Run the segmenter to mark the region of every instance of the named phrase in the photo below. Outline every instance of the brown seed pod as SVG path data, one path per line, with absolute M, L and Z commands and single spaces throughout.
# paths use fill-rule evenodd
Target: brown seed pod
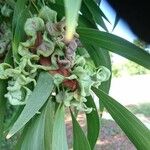
M 45 57 L 41 56 L 39 62 L 40 64 L 46 66 L 50 66 L 51 65 L 51 61 L 49 57 Z
M 72 91 L 74 91 L 78 88 L 78 84 L 77 80 L 73 79 L 74 80 L 69 80 L 67 79 L 63 81 L 63 85 L 68 88 Z
M 30 49 L 32 53 L 35 53 L 37 47 L 41 45 L 42 44 L 43 36 L 42 38 L 42 33 L 41 32 L 37 32 L 37 39 L 36 37 L 35 43 Z

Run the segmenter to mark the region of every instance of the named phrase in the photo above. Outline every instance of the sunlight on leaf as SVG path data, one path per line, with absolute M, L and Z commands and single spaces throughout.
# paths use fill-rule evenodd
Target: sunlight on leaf
M 53 89 L 53 80 L 51 76 L 47 73 L 42 72 L 39 77 L 37 84 L 34 90 L 29 97 L 27 101 L 27 103 L 24 108 L 22 112 L 15 123 L 12 128 L 8 134 L 6 138 L 8 139 L 21 129 L 39 110 L 44 104 L 47 100 L 51 93 Z
M 66 130 L 64 116 L 65 118 L 64 114 L 65 116 L 65 111 L 64 106 L 59 106 L 56 113 L 54 123 L 53 131 L 52 144 L 52 150 L 67 150 L 68 148 L 67 143 Z

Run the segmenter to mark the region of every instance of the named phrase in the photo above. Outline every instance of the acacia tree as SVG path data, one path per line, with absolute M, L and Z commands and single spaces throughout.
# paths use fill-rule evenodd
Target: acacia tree
M 16 150 L 68 150 L 65 123 L 65 110 L 69 110 L 72 119 L 73 135 L 73 144 L 72 146 L 74 150 L 93 150 L 99 135 L 101 117 L 99 114 L 92 96 L 94 94 L 98 96 L 100 105 L 100 112 L 102 113 L 105 107 L 110 114 L 132 142 L 140 150 L 148 150 L 150 146 L 150 132 L 141 121 L 137 119 L 134 115 L 118 102 L 108 95 L 111 81 L 111 64 L 109 51 L 116 53 L 150 70 L 150 55 L 142 49 L 127 41 L 108 32 L 103 19 L 109 22 L 108 19 L 99 7 L 100 1 L 88 0 L 63 0 L 6 0 L 0 2 L 1 12 L 0 17 L 1 21 L 0 32 L 0 55 L 1 59 L 0 70 L 0 132 L 1 138 L 10 138 L 17 133 L 18 141 L 14 148 Z M 85 134 L 76 119 L 79 111 L 85 113 L 87 122 L 87 134 Z M 8 118 L 9 107 L 14 108 Z M 102 27 L 105 31 L 98 30 L 98 25 Z

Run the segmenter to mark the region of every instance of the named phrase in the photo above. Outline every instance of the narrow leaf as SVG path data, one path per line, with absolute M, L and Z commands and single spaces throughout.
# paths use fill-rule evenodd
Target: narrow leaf
M 104 17 L 109 23 L 109 21 L 100 8 L 96 3 L 94 0 L 84 0 L 84 2 L 91 13 L 92 16 L 95 22 L 99 25 L 105 30 L 108 31 L 103 19 Z
M 7 93 L 7 80 L 0 80 L 0 143 L 2 138 L 3 138 L 4 124 L 4 116 L 6 112 L 6 103 L 7 99 L 3 96 Z M 8 52 L 4 60 L 5 63 L 11 64 L 13 62 L 12 59 L 11 55 L 12 57 L 11 53 L 12 55 L 11 51 L 8 51 Z
M 50 99 L 47 104 L 46 109 L 45 124 L 44 138 L 45 150 L 51 150 L 52 148 L 52 141 L 53 129 L 54 119 L 55 107 L 55 103 L 51 100 L 53 99 Z
M 149 150 L 150 146 L 150 132 L 148 128 L 146 128 L 144 124 L 134 115 L 123 106 L 115 100 L 102 91 L 95 88 L 93 88 L 93 90 L 103 103 L 106 108 L 110 114 L 117 123 L 125 133 L 128 137 L 131 140 L 138 150 Z
M 91 150 L 90 145 L 84 133 L 79 124 L 74 116 L 72 112 L 71 113 L 72 118 L 73 130 L 73 150 Z
M 24 28 L 24 24 L 26 20 L 29 15 L 29 12 L 27 8 L 22 10 L 21 11 L 19 14 L 20 15 L 16 17 L 19 18 L 15 21 L 17 21 L 16 24 L 14 31 L 14 33 L 12 45 L 12 49 L 14 61 L 16 64 L 16 60 L 17 61 L 19 60 L 18 51 L 18 47 L 20 42 L 23 41 L 23 40 L 25 36 Z
M 119 14 L 116 14 L 115 20 L 112 31 L 114 30 L 118 23 L 120 19 L 120 18 Z
M 37 84 L 34 90 L 29 97 L 27 101 L 27 103 L 24 108 L 22 112 L 15 123 L 7 136 L 7 138 L 10 138 L 12 136 L 22 128 L 40 109 L 44 104 L 47 100 L 51 93 L 53 89 L 53 80 L 51 76 L 46 72 L 41 72 L 43 73 L 40 73 L 37 83 Z
M 105 50 L 105 49 L 111 51 L 120 55 L 143 66 L 147 68 L 148 69 L 150 69 L 150 54 L 142 49 L 138 47 L 124 39 L 112 34 L 100 31 L 95 29 L 85 28 L 80 28 L 77 30 L 80 35 L 80 38 L 85 41 L 84 42 L 99 46 Z
M 55 117 L 53 131 L 52 146 L 52 150 L 68 150 L 67 139 L 66 133 L 66 129 L 64 119 L 65 119 L 64 117 L 65 113 L 63 104 L 62 106 L 59 106 L 56 112 Z
M 28 127 L 28 131 L 27 129 L 26 134 L 21 145 L 21 148 L 19 149 L 24 150 L 42 150 L 46 149 L 44 147 L 44 134 L 45 118 L 45 110 L 41 112 L 42 113 L 38 115 L 29 122 Z
M 4 124 L 4 118 L 6 106 L 6 98 L 4 98 L 4 96 L 7 90 L 6 91 L 7 83 L 4 81 L 0 80 L 0 143 L 3 136 Z
M 34 150 L 32 149 L 41 150 L 51 150 L 51 147 L 48 147 L 47 144 L 50 145 L 52 139 L 50 138 L 52 137 L 47 135 L 52 135 L 52 132 L 53 126 L 51 126 L 51 123 L 53 123 L 53 115 L 55 113 L 51 113 L 54 109 L 55 108 L 51 99 L 49 99 L 49 100 L 46 104 L 41 113 L 33 118 L 25 127 L 19 139 L 15 148 L 15 150 Z M 46 130 L 50 128 L 52 130 Z M 51 118 L 52 120 L 50 120 Z M 50 143 L 47 143 L 48 142 Z
M 75 31 L 77 24 L 79 12 L 81 3 L 82 0 L 64 0 L 65 5 L 66 21 L 66 40 L 69 41 L 72 39 L 75 32 Z
M 14 31 L 17 23 L 22 11 L 24 11 L 26 4 L 27 0 L 17 0 L 15 7 L 14 13 L 13 16 L 12 27 L 13 25 L 12 29 L 13 27 L 13 31 Z
M 92 107 L 93 109 L 91 113 L 87 114 L 86 113 L 87 123 L 87 137 L 92 150 L 93 150 L 97 141 L 99 134 L 100 128 L 100 124 L 99 117 L 96 106 L 94 102 L 94 101 L 91 96 L 87 98 L 86 106 L 88 107 Z
M 80 10 L 82 14 L 82 16 L 86 17 L 86 19 L 92 22 L 94 21 L 93 18 L 93 17 L 90 11 L 84 2 L 83 0 L 81 7 L 81 10 Z
M 94 22 L 89 21 L 87 18 L 82 15 L 80 15 L 79 17 L 79 21 L 78 24 L 79 22 L 79 27 L 91 27 L 95 26 Z

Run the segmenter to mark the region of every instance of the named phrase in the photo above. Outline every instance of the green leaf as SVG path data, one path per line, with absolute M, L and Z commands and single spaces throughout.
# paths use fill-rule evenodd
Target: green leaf
M 53 131 L 52 146 L 52 150 L 68 150 L 67 140 L 66 133 L 65 121 L 63 120 L 65 119 L 64 117 L 65 113 L 63 104 L 62 106 L 60 105 L 57 110 L 55 115 L 54 124 Z
M 75 31 L 77 24 L 79 12 L 81 3 L 82 0 L 64 0 L 65 7 L 66 21 L 66 40 L 69 41 L 72 39 L 75 32 Z
M 6 101 L 7 101 L 5 97 L 4 99 L 4 96 L 7 90 L 6 87 L 7 87 L 7 83 L 4 81 L 0 80 L 0 142 L 1 144 L 1 140 L 3 136 L 4 122 L 4 118 L 6 106 Z
M 21 145 L 21 148 L 19 149 L 24 150 L 45 150 L 44 145 L 44 134 L 45 118 L 45 111 L 42 111 L 40 115 L 34 116 L 36 117 L 32 119 L 30 123 L 29 121 L 27 132 L 26 130 L 26 134 Z
M 120 19 L 120 18 L 119 14 L 116 14 L 115 20 L 112 31 L 114 30 L 118 23 Z
M 93 150 L 97 141 L 99 134 L 100 128 L 100 124 L 99 117 L 96 106 L 94 102 L 94 101 L 91 96 L 87 98 L 86 106 L 88 107 L 92 107 L 93 109 L 91 113 L 87 114 L 86 113 L 87 123 L 87 137 L 92 150 Z
M 96 27 L 95 26 L 94 22 L 92 22 L 86 19 L 86 17 L 82 15 L 80 15 L 79 18 L 79 22 L 78 23 L 79 27 L 94 27 L 92 26 Z
M 101 1 L 102 0 L 95 0 L 98 5 L 100 5 Z
M 18 16 L 18 20 L 17 20 L 14 32 L 13 40 L 12 45 L 12 50 L 15 64 L 19 59 L 18 52 L 18 47 L 20 42 L 23 41 L 23 40 L 25 36 L 24 28 L 24 24 L 27 18 L 28 16 L 29 18 L 29 12 L 27 8 L 25 9 L 19 13 L 20 15 Z
M 104 30 L 108 31 L 103 19 L 104 17 L 109 23 L 109 20 L 107 18 L 96 3 L 92 0 L 84 0 L 84 2 L 91 13 L 91 15 L 92 15 L 95 22 L 101 26 Z
M 51 98 L 48 102 L 47 106 L 46 107 L 45 125 L 45 128 L 44 135 L 45 133 L 44 138 L 45 150 L 51 150 L 52 148 L 52 143 L 53 129 L 54 120 L 55 108 L 55 104 L 52 100 Z
M 49 100 L 46 104 L 41 113 L 33 118 L 26 126 L 23 131 L 15 148 L 15 150 L 34 150 L 32 149 L 41 150 L 51 150 L 52 135 L 54 116 L 55 105 L 52 104 L 54 104 L 50 98 Z
M 96 26 L 96 24 L 92 15 L 90 11 L 84 2 L 83 0 L 81 7 L 81 10 L 80 10 L 82 14 L 83 15 L 79 15 L 82 16 L 92 23 L 95 28 Z M 79 21 L 80 23 L 80 18 Z
M 79 124 L 74 116 L 72 112 L 71 113 L 73 128 L 73 150 L 91 150 L 90 145 L 84 133 Z
M 4 117 L 6 110 L 6 103 L 7 99 L 3 96 L 7 93 L 7 80 L 0 80 L 0 143 L 3 136 L 4 128 Z M 11 64 L 12 62 L 11 51 L 8 51 L 8 52 L 4 60 L 5 63 Z
M 12 116 L 6 124 L 5 122 L 5 133 L 7 134 L 12 127 L 14 123 L 15 123 L 18 118 L 24 107 L 25 106 L 17 106 L 17 107 L 14 111 L 12 115 Z
M 150 146 L 150 130 L 147 128 L 145 126 L 140 120 L 123 106 L 115 100 L 102 91 L 95 88 L 93 88 L 93 90 L 103 103 L 106 108 L 110 114 L 117 123 L 125 133 L 128 137 L 131 140 L 138 150 L 149 150 Z
M 65 11 L 64 6 L 58 3 L 58 5 L 56 1 L 56 4 L 53 4 L 51 3 L 48 5 L 49 7 L 57 12 L 57 16 L 58 20 L 60 20 L 64 17 L 65 13 Z M 60 1 L 64 2 L 62 0 Z
M 27 1 L 28 0 L 17 0 L 15 7 L 14 13 L 13 16 L 12 27 L 13 25 L 12 29 L 13 27 L 13 33 L 15 29 L 15 28 L 19 18 L 20 18 L 20 16 L 22 12 L 23 11 L 24 11 Z
M 19 44 L 24 38 L 25 34 L 24 29 L 24 24 L 26 20 L 30 15 L 29 14 L 29 8 L 26 6 L 27 0 L 17 0 L 14 12 L 12 24 L 13 34 L 12 50 L 14 60 L 15 64 L 19 59 L 18 52 L 18 48 Z
M 85 28 L 80 28 L 76 31 L 79 33 L 81 39 L 85 41 L 83 42 L 89 43 L 94 45 L 99 46 L 104 49 L 111 51 L 120 55 L 145 67 L 148 69 L 150 69 L 150 54 L 142 49 L 138 47 L 124 39 L 112 34 L 100 31 L 95 29 Z
M 60 4 L 63 5 L 63 1 L 61 0 L 55 0 L 56 4 Z
M 15 123 L 14 124 L 12 128 L 7 136 L 7 138 L 10 138 L 12 136 L 22 128 L 23 128 L 26 123 L 36 114 L 45 103 L 50 95 L 53 89 L 54 84 L 53 83 L 53 79 L 47 72 L 44 72 L 40 73 L 37 83 L 37 84 L 34 90 L 29 97 L 27 101 L 27 103 L 24 108 L 22 112 Z

